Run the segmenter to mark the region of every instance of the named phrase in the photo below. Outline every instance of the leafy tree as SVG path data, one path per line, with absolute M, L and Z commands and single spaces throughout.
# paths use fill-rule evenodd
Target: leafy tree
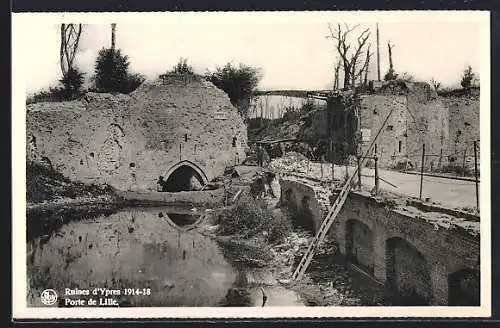
M 262 77 L 260 68 L 257 68 L 242 64 L 236 66 L 228 63 L 223 67 L 217 67 L 215 71 L 206 73 L 205 78 L 211 82 L 217 87 L 221 89 L 227 93 L 232 104 L 237 107 L 240 114 L 245 120 L 247 118 L 250 105 L 251 98 L 254 91 Z
M 475 78 L 475 74 L 472 70 L 472 67 L 469 65 L 464 71 L 462 76 L 460 84 L 461 84 L 462 88 L 466 90 L 470 89 Z
M 129 73 L 129 61 L 128 56 L 122 54 L 120 50 L 116 50 L 111 48 L 108 49 L 104 48 L 99 51 L 95 66 L 95 74 L 94 81 L 96 89 L 101 92 L 112 92 L 129 93 L 134 90 L 144 81 L 144 77 L 139 74 L 133 74 Z
M 59 81 L 63 85 L 62 92 L 63 96 L 66 100 L 70 100 L 80 96 L 83 91 L 84 77 L 84 73 L 79 70 L 78 68 L 74 67 L 69 67 L 69 68 L 64 75 Z

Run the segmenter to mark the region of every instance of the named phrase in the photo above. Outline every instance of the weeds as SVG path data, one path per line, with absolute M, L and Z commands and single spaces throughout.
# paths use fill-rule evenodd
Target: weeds
M 290 221 L 286 215 L 277 210 L 273 211 L 268 208 L 263 200 L 254 199 L 246 194 L 240 197 L 236 203 L 228 207 L 217 216 L 216 220 L 219 227 L 218 234 L 223 235 L 236 235 L 242 238 L 250 238 L 259 235 L 264 235 L 270 243 L 274 243 L 282 241 L 292 230 L 292 226 Z
M 35 162 L 27 161 L 26 165 L 27 177 L 27 192 L 26 196 L 28 202 L 36 203 L 48 200 L 52 200 L 59 197 L 75 198 L 81 196 L 97 196 L 101 195 L 112 194 L 113 190 L 111 186 L 105 185 L 101 186 L 97 185 L 89 185 L 77 182 L 73 182 L 59 172 L 56 171 L 52 168 Z

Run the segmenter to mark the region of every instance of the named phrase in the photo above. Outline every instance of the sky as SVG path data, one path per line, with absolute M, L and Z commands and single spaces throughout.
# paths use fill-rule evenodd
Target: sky
M 380 61 L 382 78 L 388 67 L 387 41 L 394 43 L 393 54 L 394 67 L 398 73 L 407 72 L 419 80 L 429 81 L 432 77 L 441 82 L 443 86 L 453 86 L 458 84 L 463 70 L 469 65 L 478 73 L 481 68 L 481 19 L 476 15 L 416 15 L 411 13 L 394 15 L 363 15 L 352 13 L 321 12 L 314 14 L 304 12 L 291 14 L 267 13 L 257 13 L 242 15 L 221 14 L 169 13 L 154 17 L 138 16 L 133 19 L 126 19 L 122 16 L 109 16 L 92 20 L 85 16 L 75 16 L 84 24 L 80 48 L 75 60 L 76 65 L 89 76 L 93 74 L 94 63 L 99 49 L 111 46 L 111 22 L 116 22 L 116 46 L 129 56 L 131 71 L 144 74 L 150 80 L 170 69 L 183 56 L 198 74 L 229 62 L 245 64 L 261 68 L 263 76 L 258 88 L 262 90 L 291 89 L 327 89 L 333 86 L 333 69 L 337 56 L 334 42 L 326 37 L 329 33 L 328 24 L 347 23 L 351 26 L 360 23 L 353 36 L 370 27 L 372 51 L 376 49 L 375 26 L 378 21 L 380 34 Z M 25 17 L 13 22 L 13 30 L 22 29 L 22 44 L 29 53 L 36 54 L 36 60 L 27 60 L 22 63 L 26 73 L 26 91 L 30 93 L 56 85 L 61 74 L 59 66 L 60 23 L 69 22 L 66 17 L 56 15 L 51 18 L 44 17 L 35 24 Z M 377 79 L 374 55 L 368 78 Z

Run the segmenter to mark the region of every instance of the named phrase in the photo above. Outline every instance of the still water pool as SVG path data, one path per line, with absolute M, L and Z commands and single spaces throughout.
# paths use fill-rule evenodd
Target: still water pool
M 180 208 L 159 207 L 155 208 L 127 208 L 112 214 L 95 216 L 91 218 L 75 217 L 64 221 L 69 222 L 47 234 L 31 238 L 28 242 L 28 306 L 43 306 L 40 296 L 43 290 L 50 288 L 57 292 L 58 302 L 52 306 L 74 305 L 73 300 L 82 299 L 88 304 L 90 298 L 97 299 L 101 305 L 117 304 L 121 306 L 262 306 L 262 290 L 267 294 L 266 306 L 282 305 L 287 306 L 298 306 L 303 304 L 298 294 L 280 287 L 261 286 L 257 284 L 247 285 L 241 277 L 247 275 L 243 269 L 233 265 L 225 258 L 220 245 L 213 239 L 201 233 L 203 227 L 207 224 L 204 212 Z M 108 289 L 112 295 L 104 296 L 99 288 Z M 91 293 L 97 289 L 96 295 Z

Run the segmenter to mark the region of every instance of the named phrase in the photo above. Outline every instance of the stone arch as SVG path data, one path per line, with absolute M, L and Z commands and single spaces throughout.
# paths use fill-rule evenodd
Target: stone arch
M 448 305 L 453 306 L 480 306 L 480 273 L 478 269 L 464 268 L 448 275 Z
M 429 265 L 423 255 L 418 249 L 405 239 L 398 237 L 393 237 L 386 240 L 386 284 L 393 299 L 395 305 L 430 305 L 433 295 L 432 285 Z
M 350 219 L 346 221 L 345 228 L 345 238 L 346 256 L 356 264 L 360 265 L 373 275 L 374 270 L 373 245 L 373 233 L 369 226 L 357 219 Z
M 192 185 L 191 185 L 193 181 L 203 186 L 208 183 L 208 179 L 203 169 L 196 164 L 192 162 L 187 160 L 183 160 L 174 165 L 167 170 L 163 175 L 164 182 L 163 191 L 173 192 L 182 191 L 186 191 L 193 190 Z

